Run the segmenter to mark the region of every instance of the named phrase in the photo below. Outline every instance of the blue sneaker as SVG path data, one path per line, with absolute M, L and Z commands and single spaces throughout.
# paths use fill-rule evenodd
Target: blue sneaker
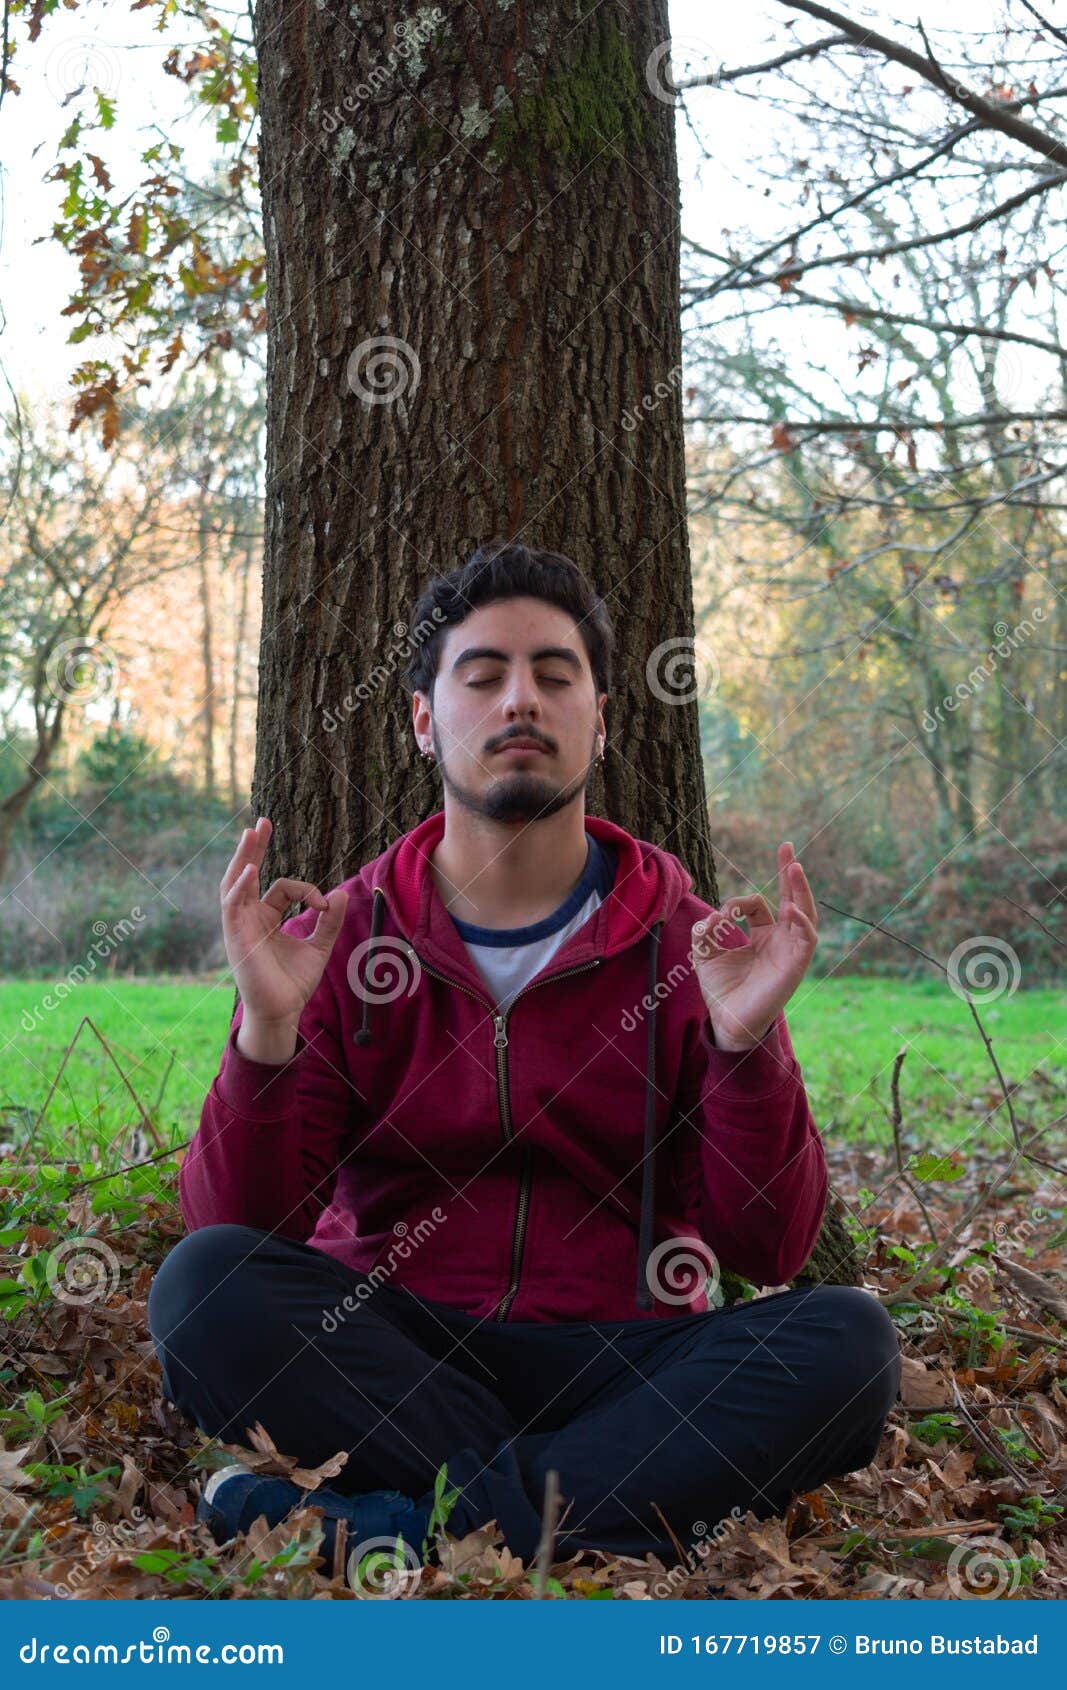
M 307 1491 L 281 1476 L 258 1474 L 237 1463 L 223 1468 L 210 1475 L 196 1510 L 197 1519 L 205 1523 L 217 1544 L 221 1545 L 249 1527 L 261 1514 L 272 1528 L 298 1507 L 312 1505 L 322 1508 L 324 1540 L 320 1550 L 328 1569 L 332 1566 L 337 1522 L 342 1519 L 347 1522 L 346 1563 L 354 1549 L 384 1560 L 394 1552 L 397 1538 L 402 1537 L 405 1578 L 416 1577 L 422 1565 L 422 1546 L 429 1528 L 429 1511 L 395 1489 L 345 1495 L 326 1488 Z

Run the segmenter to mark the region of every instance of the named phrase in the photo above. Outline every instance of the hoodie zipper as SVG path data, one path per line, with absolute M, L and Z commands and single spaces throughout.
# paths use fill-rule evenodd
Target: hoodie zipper
M 510 1110 L 507 1055 L 508 1043 L 507 1022 L 518 1000 L 535 987 L 596 967 L 603 959 L 598 957 L 588 962 L 532 982 L 516 995 L 505 1014 L 498 1014 L 489 1003 L 462 983 L 440 973 L 427 965 L 414 949 L 410 947 L 419 964 L 430 976 L 455 987 L 489 1008 L 494 1024 L 498 1105 L 501 1124 L 506 1142 L 514 1142 Z M 508 1289 L 498 1305 L 493 1318 L 499 1321 L 505 1321 L 518 1290 L 532 1177 L 530 1173 L 528 1149 L 524 1147 L 523 1168 L 520 1181 L 512 1248 L 511 1278 Z

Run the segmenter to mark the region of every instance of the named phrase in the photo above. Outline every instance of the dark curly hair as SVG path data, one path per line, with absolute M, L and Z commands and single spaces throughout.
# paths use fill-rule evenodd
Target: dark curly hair
M 448 629 L 463 622 L 474 608 L 519 596 L 535 597 L 562 608 L 575 619 L 584 645 L 598 694 L 611 691 L 614 627 L 606 607 L 578 566 L 568 557 L 555 551 L 531 549 L 498 536 L 478 547 L 465 564 L 446 575 L 433 578 L 419 595 L 408 624 L 417 642 L 401 677 L 409 691 L 421 690 L 431 699 L 442 647 Z

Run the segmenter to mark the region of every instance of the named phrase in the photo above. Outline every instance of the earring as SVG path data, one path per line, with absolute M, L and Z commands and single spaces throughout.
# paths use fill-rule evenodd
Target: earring
M 435 764 L 436 759 L 431 751 L 422 748 L 420 755 L 424 761 L 432 765 Z

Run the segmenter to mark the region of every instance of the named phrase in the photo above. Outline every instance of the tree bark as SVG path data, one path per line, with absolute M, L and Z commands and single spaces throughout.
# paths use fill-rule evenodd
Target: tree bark
M 214 628 L 208 553 L 215 535 L 208 509 L 207 477 L 210 473 L 210 465 L 205 465 L 203 471 L 205 479 L 201 484 L 198 495 L 197 564 L 201 619 L 200 639 L 203 680 L 203 700 L 201 710 L 202 764 L 203 790 L 208 797 L 214 797 L 216 789 L 215 743 L 217 704 L 214 674 Z
M 447 8 L 447 19 L 380 84 L 407 8 L 364 8 L 355 30 L 347 4 L 260 0 L 257 7 L 268 316 L 266 551 L 254 808 L 275 823 L 268 869 L 332 885 L 442 803 L 437 780 L 416 761 L 408 702 L 396 678 L 404 660 L 406 614 L 425 579 L 460 564 L 495 531 L 572 555 L 605 597 L 619 631 L 619 670 L 609 703 L 607 764 L 589 788 L 589 808 L 678 853 L 704 896 L 716 902 L 698 732 L 697 685 L 687 703 L 665 702 L 646 682 L 646 660 L 666 640 L 693 640 L 680 385 L 679 202 L 673 107 L 648 89 L 645 61 L 668 37 L 666 0 L 635 0 L 591 11 L 578 0 L 533 0 L 520 9 Z M 379 403 L 371 347 L 393 336 L 393 396 Z M 345 711 L 344 700 L 361 683 L 374 686 L 373 702 Z

